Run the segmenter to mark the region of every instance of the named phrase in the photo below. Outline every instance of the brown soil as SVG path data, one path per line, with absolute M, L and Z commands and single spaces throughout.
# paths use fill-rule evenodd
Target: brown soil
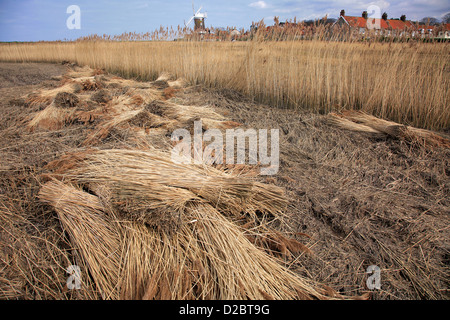
M 326 284 L 346 295 L 358 295 L 370 291 L 373 299 L 447 299 L 449 283 L 449 174 L 450 149 L 431 149 L 412 145 L 400 139 L 367 137 L 362 134 L 339 129 L 327 124 L 323 116 L 300 112 L 276 109 L 254 103 L 230 90 L 213 90 L 196 86 L 177 91 L 170 101 L 185 105 L 211 105 L 229 120 L 244 124 L 246 128 L 280 129 L 280 169 L 277 175 L 260 179 L 285 188 L 289 199 L 288 223 L 278 226 L 279 231 L 295 237 L 311 250 L 312 254 L 301 254 L 284 262 L 293 270 L 312 279 Z M 93 126 L 77 122 L 62 130 L 29 132 L 25 125 L 42 106 L 29 106 L 23 97 L 42 87 L 56 87 L 67 68 L 61 65 L 0 63 L 0 108 L 1 112 L 0 133 L 0 212 L 0 244 L 3 254 L 0 264 L 0 298 L 48 299 L 85 298 L 98 298 L 93 292 L 58 292 L 59 280 L 68 278 L 58 265 L 66 263 L 65 258 L 72 250 L 53 210 L 39 202 L 37 196 L 41 182 L 39 175 L 45 172 L 44 166 L 63 154 L 80 148 Z M 381 267 L 381 289 L 368 291 L 366 270 L 371 264 Z M 125 132 L 112 130 L 100 148 L 129 146 Z M 160 114 L 156 104 L 147 108 L 152 114 Z M 15 219 L 6 218 L 15 214 Z

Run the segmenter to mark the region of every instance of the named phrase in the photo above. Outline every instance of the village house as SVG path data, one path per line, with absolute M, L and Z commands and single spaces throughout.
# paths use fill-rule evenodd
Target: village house
M 444 25 L 443 30 L 438 31 L 438 39 L 450 39 L 450 23 L 448 23 Z
M 338 25 L 342 27 L 348 26 L 350 29 L 355 30 L 360 34 L 365 34 L 369 30 L 374 30 L 375 35 L 394 36 L 403 37 L 410 36 L 414 36 L 421 31 L 417 29 L 413 22 L 406 20 L 406 16 L 402 15 L 399 19 L 388 19 L 387 13 L 383 13 L 382 18 L 369 18 L 367 11 L 364 11 L 360 17 L 345 15 L 345 10 L 341 10 L 340 16 L 334 25 Z
M 431 37 L 433 35 L 434 31 L 434 26 L 426 25 L 419 25 L 417 29 L 419 34 L 422 36 L 420 37 Z
M 410 38 L 414 37 L 429 38 L 444 40 L 450 39 L 450 24 L 432 25 L 407 20 L 405 15 L 401 15 L 400 18 L 389 19 L 386 12 L 381 15 L 381 18 L 373 18 L 369 16 L 367 11 L 363 11 L 361 16 L 349 16 L 345 14 L 345 10 L 341 10 L 340 15 L 338 19 L 329 19 L 326 15 L 323 19 L 303 21 L 297 23 L 296 19 L 283 22 L 279 21 L 278 17 L 274 18 L 274 25 L 265 27 L 266 35 L 269 38 L 281 40 L 291 37 L 291 39 L 306 39 L 311 38 L 318 34 L 325 38 L 329 39 L 339 37 L 346 37 L 348 36 L 369 38 L 373 36 L 378 36 L 396 38 Z M 253 24 L 250 29 L 250 33 L 255 32 L 257 27 Z
M 417 27 L 418 33 L 422 38 L 433 38 L 435 39 L 446 40 L 450 39 L 450 24 L 432 25 L 419 24 Z

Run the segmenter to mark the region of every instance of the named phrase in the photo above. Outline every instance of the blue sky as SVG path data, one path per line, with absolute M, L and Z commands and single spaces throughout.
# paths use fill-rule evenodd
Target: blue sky
M 0 0 L 0 41 L 28 41 L 72 39 L 91 34 L 120 34 L 124 32 L 142 32 L 153 31 L 162 25 L 176 27 L 189 19 L 192 14 L 192 0 L 131 0 L 127 1 L 85 0 Z M 404 1 L 374 1 L 324 0 L 313 1 L 273 0 L 230 0 L 226 1 L 196 0 L 195 7 L 203 6 L 208 15 L 207 26 L 221 27 L 230 26 L 248 29 L 252 21 L 258 21 L 264 18 L 267 25 L 273 24 L 273 16 L 279 16 L 281 21 L 295 17 L 299 20 L 321 18 L 327 14 L 332 18 L 338 16 L 341 9 L 345 9 L 347 15 L 359 15 L 371 5 L 378 5 L 382 12 L 386 11 L 390 17 L 396 18 L 405 13 L 408 19 L 418 20 L 426 16 L 441 18 L 445 13 L 450 12 L 450 0 Z M 66 22 L 70 15 L 65 12 L 70 5 L 79 5 L 81 12 L 81 29 L 67 29 Z

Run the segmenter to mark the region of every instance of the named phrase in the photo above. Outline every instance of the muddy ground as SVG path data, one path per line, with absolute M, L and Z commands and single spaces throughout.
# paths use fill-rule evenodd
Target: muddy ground
M 289 201 L 286 223 L 278 227 L 289 236 L 304 233 L 310 237 L 296 235 L 298 239 L 313 251 L 285 261 L 286 265 L 300 274 L 326 284 L 346 295 L 357 295 L 370 291 L 373 299 L 447 299 L 449 295 L 449 255 L 450 171 L 449 162 L 450 150 L 420 147 L 394 138 L 375 138 L 329 126 L 323 116 L 299 111 L 281 110 L 258 104 L 232 91 L 211 89 L 197 86 L 179 90 L 171 100 L 179 104 L 211 106 L 230 120 L 242 123 L 244 127 L 258 129 L 280 129 L 280 168 L 278 174 L 260 179 L 285 188 Z M 50 245 L 67 246 L 66 236 L 52 211 L 37 200 L 36 195 L 40 187 L 39 175 L 46 164 L 66 152 L 75 150 L 86 137 L 85 126 L 75 124 L 70 130 L 30 132 L 24 129 L 31 116 L 39 110 L 39 106 L 29 107 L 22 98 L 40 88 L 56 87 L 68 66 L 49 64 L 22 64 L 0 63 L 0 108 L 1 112 L 0 135 L 0 201 L 2 212 L 17 212 L 21 218 L 11 226 L 3 225 L 0 240 L 4 251 L 16 249 L 23 252 L 23 238 L 34 236 L 36 247 Z M 67 295 L 47 295 L 27 287 L 27 282 L 40 283 L 39 273 L 27 274 L 31 267 L 8 269 L 10 262 L 2 261 L 0 272 L 0 298 L 67 298 Z M 366 271 L 371 264 L 381 268 L 381 289 L 370 290 L 365 283 L 369 276 Z M 56 261 L 55 257 L 37 256 L 33 263 L 36 270 Z M 7 230 L 18 232 L 13 241 L 5 235 Z M 52 245 L 41 238 L 45 237 L 56 240 Z

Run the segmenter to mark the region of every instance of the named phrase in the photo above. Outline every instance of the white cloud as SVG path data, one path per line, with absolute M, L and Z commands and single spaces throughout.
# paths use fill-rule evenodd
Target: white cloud
M 268 7 L 267 3 L 264 1 L 258 1 L 256 2 L 250 3 L 249 6 L 252 7 L 262 9 L 264 9 Z

